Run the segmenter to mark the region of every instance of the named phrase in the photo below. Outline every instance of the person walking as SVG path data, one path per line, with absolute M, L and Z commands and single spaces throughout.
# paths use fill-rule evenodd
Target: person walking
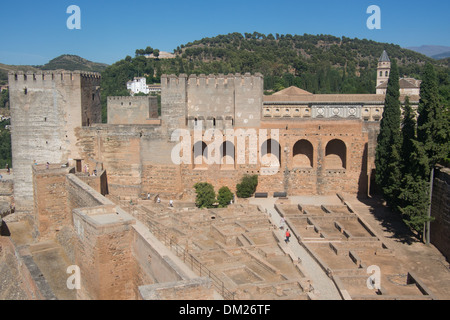
M 283 230 L 285 225 L 285 219 L 283 216 L 280 220 L 280 229 Z
M 9 164 L 7 162 L 6 167 L 8 175 L 10 172 Z
M 291 236 L 290 231 L 289 233 L 289 229 L 287 229 L 286 232 L 285 236 L 286 236 L 285 240 L 286 244 L 289 243 L 290 240 L 289 240 Z

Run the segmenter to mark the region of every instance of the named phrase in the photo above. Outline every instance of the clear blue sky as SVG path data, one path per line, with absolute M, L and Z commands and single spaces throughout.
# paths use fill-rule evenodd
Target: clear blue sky
M 397 44 L 403 47 L 426 45 L 441 45 L 450 46 L 450 1 L 446 0 L 326 0 L 322 1 L 284 0 L 229 0 L 225 1 L 205 0 L 164 1 L 132 0 L 125 1 L 103 0 L 43 0 L 25 1 L 2 1 L 0 5 L 0 28 L 1 32 L 0 63 L 42 65 L 62 54 L 75 54 L 96 62 L 113 63 L 129 55 L 133 56 L 136 49 L 148 46 L 170 52 L 178 46 L 202 38 L 235 32 L 252 33 L 256 31 L 266 34 L 328 34 Z M 70 16 L 66 11 L 70 5 L 78 5 L 81 10 L 81 30 L 69 30 L 65 23 Z M 381 8 L 381 30 L 369 30 L 365 23 L 370 16 L 366 11 L 371 4 Z

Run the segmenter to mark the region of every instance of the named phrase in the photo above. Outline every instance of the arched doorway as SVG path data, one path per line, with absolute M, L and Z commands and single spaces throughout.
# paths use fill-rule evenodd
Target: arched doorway
M 314 152 L 313 145 L 308 141 L 303 139 L 296 142 L 293 148 L 293 167 L 300 168 L 313 168 L 313 164 Z
M 208 163 L 208 147 L 205 142 L 201 141 L 199 141 L 194 144 L 193 151 L 193 162 L 194 168 L 202 168 L 207 167 Z
M 272 139 L 268 139 L 261 145 L 260 154 L 260 161 L 262 166 L 269 167 L 277 167 L 281 166 L 281 147 L 277 140 Z
M 347 169 L 347 148 L 344 142 L 338 139 L 333 140 L 329 141 L 326 147 L 325 154 L 325 169 Z
M 220 149 L 221 163 L 220 161 L 221 167 L 222 168 L 226 168 L 230 169 L 234 168 L 235 162 L 235 148 L 234 144 L 230 141 L 224 141 L 221 146 Z

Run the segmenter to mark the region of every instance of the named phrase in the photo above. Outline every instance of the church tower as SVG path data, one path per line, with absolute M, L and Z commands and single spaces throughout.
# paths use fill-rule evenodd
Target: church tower
M 391 64 L 390 60 L 386 51 L 384 50 L 378 62 L 377 75 L 377 87 L 381 85 L 383 83 L 387 81 L 388 81 L 390 73 Z

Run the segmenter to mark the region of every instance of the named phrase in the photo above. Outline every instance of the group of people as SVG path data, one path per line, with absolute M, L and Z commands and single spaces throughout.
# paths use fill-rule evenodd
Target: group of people
M 161 199 L 160 199 L 159 195 L 158 195 L 155 200 L 155 202 L 159 204 L 161 203 Z M 173 207 L 173 200 L 170 200 L 169 203 L 169 207 Z M 150 193 L 147 193 L 147 200 L 150 200 L 151 196 Z

